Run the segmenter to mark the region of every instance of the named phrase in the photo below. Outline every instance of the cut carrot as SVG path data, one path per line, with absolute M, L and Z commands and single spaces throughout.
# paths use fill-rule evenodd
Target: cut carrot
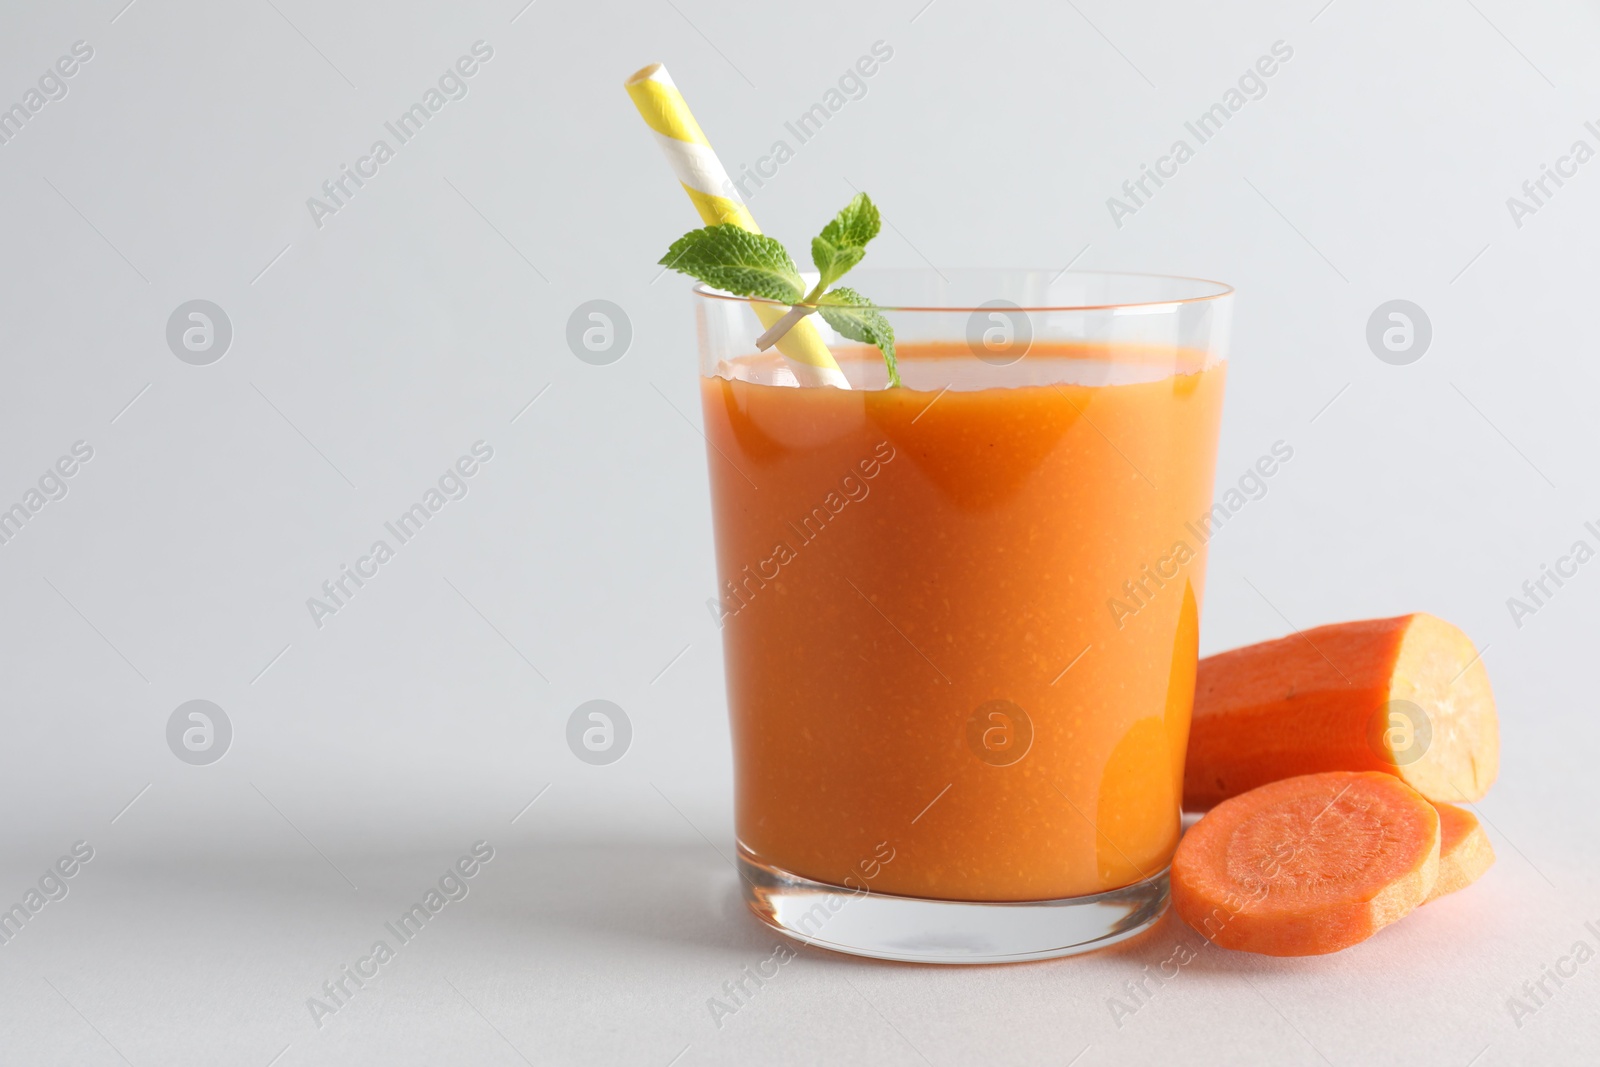
M 1449 804 L 1435 803 L 1441 826 L 1440 862 L 1438 876 L 1428 901 L 1464 888 L 1479 878 L 1494 863 L 1495 857 L 1491 843 L 1475 815 L 1464 809 Z
M 1487 674 L 1472 641 L 1457 628 L 1427 613 L 1337 624 L 1207 657 L 1199 663 L 1185 774 L 1184 807 L 1203 811 L 1227 798 L 1283 777 L 1338 770 L 1378 770 L 1397 776 L 1431 800 L 1445 802 L 1481 799 L 1498 774 L 1498 724 Z
M 1379 772 L 1334 772 L 1283 779 L 1222 802 L 1182 838 L 1171 865 L 1171 896 L 1176 912 L 1207 939 L 1222 947 L 1276 956 L 1327 954 L 1360 942 L 1425 902 L 1437 878 L 1440 852 L 1440 818 L 1432 803 L 1394 776 Z

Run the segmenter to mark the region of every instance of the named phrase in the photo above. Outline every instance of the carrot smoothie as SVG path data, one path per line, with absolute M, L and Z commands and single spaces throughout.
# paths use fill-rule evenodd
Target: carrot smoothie
M 905 388 L 828 389 L 761 384 L 777 355 L 732 359 L 701 381 L 721 588 L 715 610 L 723 630 L 736 774 L 736 814 L 739 843 L 755 861 L 820 882 L 904 896 L 969 901 L 1047 900 L 1101 893 L 1161 873 L 1176 849 L 1204 570 L 1204 531 L 1194 523 L 1209 510 L 1226 365 L 1194 352 L 1098 343 L 1039 342 L 1006 374 L 974 362 L 960 344 L 903 344 L 898 355 Z M 881 361 L 875 349 L 837 351 L 842 367 Z

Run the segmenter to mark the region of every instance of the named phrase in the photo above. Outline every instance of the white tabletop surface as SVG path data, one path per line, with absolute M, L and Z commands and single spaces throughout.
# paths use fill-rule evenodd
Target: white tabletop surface
M 389 2 L 15 1 L 0 11 L 0 105 L 43 83 L 39 106 L 1 146 L 0 506 L 10 507 L 80 441 L 93 453 L 0 551 L 0 905 L 18 901 L 79 841 L 94 854 L 0 951 L 0 1064 L 892 1064 L 1591 1064 L 1600 1050 L 1600 961 L 1571 962 L 1578 941 L 1600 950 L 1594 670 L 1600 565 L 1584 566 L 1531 616 L 1514 620 L 1505 602 L 1599 523 L 1593 330 L 1600 163 L 1572 163 L 1574 141 L 1600 149 L 1600 14 L 1570 2 L 1114 4 L 831 3 L 793 10 L 697 0 Z M 1202 643 L 1208 652 L 1325 622 L 1425 609 L 1458 623 L 1482 646 L 1502 712 L 1503 771 L 1481 810 L 1500 860 L 1479 884 L 1334 957 L 1278 961 L 1211 949 L 1171 919 L 1137 941 L 1074 960 L 961 970 L 874 964 L 805 950 L 733 1016 L 714 1020 L 707 1002 L 776 944 L 737 900 L 720 645 L 704 603 L 714 583 L 686 286 L 652 264 L 693 218 L 620 87 L 634 68 L 665 60 L 730 168 L 754 163 L 878 41 L 893 53 L 750 201 L 763 226 L 797 246 L 860 186 L 891 220 L 868 261 L 893 266 L 1076 266 L 1222 277 L 1240 287 L 1218 476 L 1225 485 L 1280 439 L 1296 456 L 1212 544 Z M 305 603 L 478 441 L 494 449 L 467 488 L 333 615 L 314 621 Z M 331 1015 L 307 1006 L 478 841 L 495 850 L 451 903 Z M 1107 205 L 1278 42 L 1293 53 L 1139 210 L 1115 221 Z M 480 40 L 473 77 L 330 215 L 306 206 Z M 597 697 L 626 708 L 635 734 L 623 760 L 589 767 L 566 748 L 567 716 Z M 634 334 L 623 359 L 593 367 L 567 349 L 568 316 L 593 298 L 622 306 Z M 1432 344 L 1408 366 L 1380 362 L 1365 340 L 1372 311 L 1397 298 L 1426 309 Z M 165 334 L 175 309 L 198 298 L 223 308 L 233 334 L 224 356 L 203 366 L 178 359 Z M 167 746 L 174 709 L 197 698 L 224 708 L 232 732 L 223 759 L 191 766 Z M 1195 958 L 1136 1004 L 1127 990 L 1181 947 Z M 1513 212 L 1546 163 L 1571 175 Z M 48 72 L 81 40 L 93 53 L 58 82 Z

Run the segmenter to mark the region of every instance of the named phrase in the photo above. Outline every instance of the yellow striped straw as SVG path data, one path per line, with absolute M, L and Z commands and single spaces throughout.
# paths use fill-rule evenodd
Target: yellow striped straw
M 624 85 L 646 124 L 651 128 L 670 166 L 706 225 L 733 224 L 756 234 L 761 232 L 664 66 L 655 63 L 633 74 Z M 803 318 L 777 344 L 778 350 L 790 360 L 800 384 L 851 388 L 810 318 Z M 756 302 L 751 306 L 764 327 L 769 328 L 786 313 L 781 306 Z

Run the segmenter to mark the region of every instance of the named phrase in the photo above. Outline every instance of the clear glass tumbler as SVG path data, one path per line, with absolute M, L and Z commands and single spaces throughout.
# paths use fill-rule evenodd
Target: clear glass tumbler
M 720 590 L 707 604 L 723 632 L 735 766 L 738 851 L 747 902 L 761 920 L 796 939 L 838 951 L 913 962 L 986 963 L 1066 955 L 1114 943 L 1156 922 L 1168 903 L 1166 870 L 1177 841 L 1232 293 L 1226 284 L 1176 277 L 1024 271 L 856 271 L 850 283 L 877 300 L 896 330 L 902 387 L 890 388 L 879 351 L 843 339 L 811 315 L 852 387 L 805 386 L 778 351 L 757 352 L 757 301 L 696 288 L 703 399 Z

